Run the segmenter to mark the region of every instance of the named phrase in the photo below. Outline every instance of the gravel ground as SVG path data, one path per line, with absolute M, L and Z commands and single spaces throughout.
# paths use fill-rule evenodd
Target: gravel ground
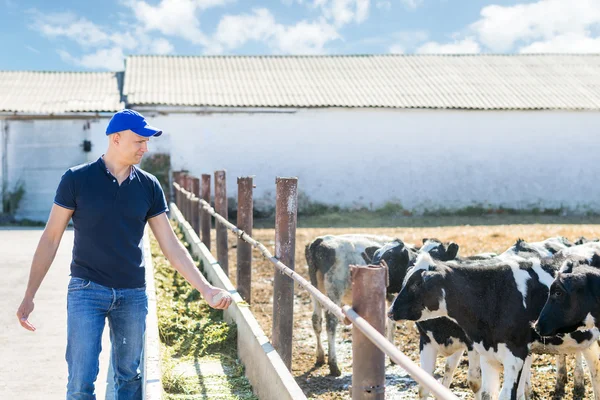
M 484 252 L 502 252 L 520 238 L 530 241 L 536 241 L 559 235 L 574 240 L 580 236 L 600 237 L 600 225 L 576 225 L 534 224 L 530 225 L 460 226 L 426 228 L 338 228 L 334 229 L 312 228 L 298 229 L 296 239 L 296 270 L 308 280 L 308 274 L 304 253 L 304 246 L 317 236 L 327 234 L 360 233 L 383 234 L 399 238 L 409 243 L 420 243 L 423 237 L 435 237 L 444 241 L 454 241 L 461 246 L 460 254 L 466 256 Z M 329 376 L 328 366 L 315 367 L 315 338 L 311 323 L 312 303 L 308 292 L 296 285 L 295 294 L 294 325 L 294 341 L 292 371 L 308 398 L 325 400 L 349 399 L 352 380 L 351 330 L 338 325 L 337 346 L 338 361 L 343 375 L 339 377 Z M 273 265 L 255 251 L 253 261 L 252 310 L 267 336 L 271 336 L 272 311 Z M 553 357 L 535 355 L 532 378 L 535 399 L 549 399 L 553 397 L 555 371 Z M 417 384 L 398 366 L 388 365 L 386 371 L 386 399 L 416 399 Z M 418 362 L 418 334 L 412 322 L 400 323 L 395 335 L 395 345 L 414 361 Z M 451 389 L 459 398 L 469 399 L 473 397 L 466 384 L 467 357 L 463 358 L 455 374 Z M 274 253 L 274 229 L 255 229 L 252 236 L 263 243 Z M 229 255 L 230 276 L 235 285 L 236 237 L 229 235 L 230 246 Z M 572 357 L 568 358 L 569 369 L 569 379 L 566 398 L 571 398 L 573 361 Z M 439 358 L 436 373 L 439 377 L 443 370 L 443 359 Z M 586 398 L 592 395 L 588 377 L 586 376 Z M 327 341 L 325 331 L 323 327 L 324 346 Z M 213 243 L 212 249 L 217 249 Z

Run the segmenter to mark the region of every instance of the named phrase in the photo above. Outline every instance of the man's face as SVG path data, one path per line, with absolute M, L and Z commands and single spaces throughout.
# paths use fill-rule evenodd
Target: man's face
M 149 138 L 140 136 L 129 130 L 117 133 L 118 136 L 117 141 L 117 148 L 123 160 L 130 164 L 139 164 L 141 161 L 143 156 L 148 150 L 148 144 Z

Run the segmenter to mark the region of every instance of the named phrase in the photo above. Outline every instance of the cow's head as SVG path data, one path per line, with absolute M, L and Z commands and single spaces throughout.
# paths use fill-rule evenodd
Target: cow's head
M 387 265 L 389 270 L 389 280 L 388 293 L 397 293 L 400 289 L 408 268 L 413 264 L 416 257 L 416 253 L 414 249 L 408 246 L 400 239 L 393 240 L 394 241 L 387 243 L 382 247 L 376 250 L 368 263 L 376 265 L 382 263 L 383 260 Z M 363 255 L 364 259 L 367 251 Z
M 447 314 L 445 296 L 445 292 L 443 286 L 444 282 L 444 278 L 447 272 L 447 267 L 443 266 L 436 266 L 430 254 L 423 253 L 418 256 L 414 267 L 409 270 L 404 280 L 401 290 L 388 311 L 388 317 L 395 321 L 400 320 L 408 320 L 419 321 L 448 315 Z
M 590 242 L 596 242 L 600 241 L 600 239 L 596 238 L 592 239 L 587 239 L 586 237 L 582 236 L 581 235 L 574 243 L 574 245 L 581 245 Z
M 455 259 L 457 257 L 459 249 L 459 245 L 453 242 L 441 242 L 440 240 L 433 238 L 423 238 L 423 246 L 419 249 L 419 253 L 429 253 L 434 259 L 442 261 L 447 261 Z
M 598 304 L 597 295 L 600 291 L 592 281 L 591 276 L 599 274 L 595 267 L 583 266 L 575 267 L 576 263 L 567 261 L 558 274 L 551 286 L 548 298 L 534 327 L 537 333 L 543 336 L 552 336 L 559 332 L 569 332 L 582 325 L 591 325 L 595 323 L 587 319 Z

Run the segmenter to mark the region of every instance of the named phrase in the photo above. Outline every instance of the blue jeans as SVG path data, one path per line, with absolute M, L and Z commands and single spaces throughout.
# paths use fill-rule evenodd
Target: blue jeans
M 99 355 L 101 351 L 101 340 L 106 318 L 108 318 L 112 351 L 111 357 L 114 376 L 115 400 L 135 400 L 142 399 L 142 379 L 140 370 L 147 311 L 147 297 L 145 288 L 127 289 L 114 289 L 100 285 L 88 280 L 72 277 L 69 283 L 67 301 L 67 343 L 66 358 L 68 366 L 67 400 L 95 399 L 95 383 L 99 370 Z

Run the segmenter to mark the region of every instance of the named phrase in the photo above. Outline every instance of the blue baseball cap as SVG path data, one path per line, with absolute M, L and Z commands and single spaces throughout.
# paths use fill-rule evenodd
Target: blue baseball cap
M 147 137 L 157 137 L 162 134 L 162 130 L 149 125 L 143 116 L 139 113 L 133 110 L 128 109 L 124 109 L 114 114 L 108 124 L 106 131 L 106 135 L 108 135 L 126 130 L 130 130 L 140 136 Z

